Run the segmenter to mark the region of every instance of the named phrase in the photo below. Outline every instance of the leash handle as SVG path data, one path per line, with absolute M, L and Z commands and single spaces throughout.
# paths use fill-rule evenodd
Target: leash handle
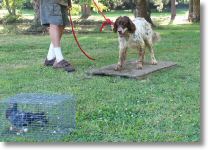
M 94 61 L 95 59 L 90 56 L 87 52 L 83 50 L 79 42 L 75 32 L 73 23 L 72 18 L 70 11 L 69 11 L 70 25 L 71 23 L 72 32 L 75 40 L 79 48 L 84 55 L 90 60 Z

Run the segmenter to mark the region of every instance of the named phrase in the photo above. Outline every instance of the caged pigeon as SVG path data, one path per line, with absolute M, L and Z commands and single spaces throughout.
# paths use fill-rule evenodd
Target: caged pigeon
M 11 125 L 10 130 L 15 130 L 21 133 L 23 132 L 27 132 L 28 131 L 27 127 L 31 124 L 34 123 L 38 123 L 42 127 L 46 125 L 48 121 L 47 121 L 45 113 L 43 112 L 38 113 L 24 112 L 17 109 L 17 103 L 11 103 L 6 111 L 6 118 L 8 119 L 12 126 Z

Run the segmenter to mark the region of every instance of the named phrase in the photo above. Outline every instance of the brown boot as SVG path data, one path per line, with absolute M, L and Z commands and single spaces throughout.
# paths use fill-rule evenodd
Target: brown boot
M 57 63 L 56 61 L 53 65 L 53 68 L 56 69 L 63 69 L 68 72 L 74 72 L 75 70 L 73 66 L 67 61 L 65 60 L 63 60 Z
M 53 66 L 53 64 L 54 64 L 56 59 L 55 58 L 51 60 L 48 60 L 46 57 L 44 64 L 44 66 Z

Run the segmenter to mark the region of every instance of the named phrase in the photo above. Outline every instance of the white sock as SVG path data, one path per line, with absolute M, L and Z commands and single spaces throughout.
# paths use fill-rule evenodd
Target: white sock
M 54 47 L 54 49 L 53 49 L 56 57 L 56 61 L 59 62 L 63 60 L 64 59 L 62 53 L 62 52 L 60 47 Z
M 47 57 L 47 60 L 51 60 L 55 58 L 55 54 L 53 48 L 54 48 L 52 43 L 51 42 L 49 49 Z

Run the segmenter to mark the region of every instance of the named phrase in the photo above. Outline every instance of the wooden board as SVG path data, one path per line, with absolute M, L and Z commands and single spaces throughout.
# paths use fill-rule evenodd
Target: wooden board
M 117 76 L 129 78 L 134 78 L 138 79 L 143 78 L 147 75 L 160 70 L 169 68 L 173 67 L 177 65 L 175 62 L 167 61 L 159 61 L 157 65 L 153 65 L 146 63 L 144 65 L 142 70 L 138 70 L 136 67 L 137 61 L 130 61 L 128 62 L 127 62 L 122 71 L 115 71 L 114 68 L 115 68 L 117 64 L 114 64 L 110 65 L 97 69 L 93 69 L 89 71 L 88 70 L 88 74 L 92 75 L 109 76 Z

